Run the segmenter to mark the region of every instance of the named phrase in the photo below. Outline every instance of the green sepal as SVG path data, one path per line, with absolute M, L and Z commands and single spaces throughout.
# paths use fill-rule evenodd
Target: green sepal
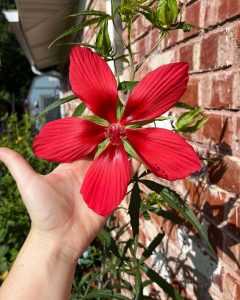
M 106 126 L 110 125 L 108 124 L 110 123 L 106 120 L 98 116 L 94 115 L 86 116 L 87 115 L 80 117 L 86 120 L 88 120 L 99 125 Z
M 118 98 L 117 107 L 117 120 L 120 120 L 123 114 L 125 107 L 119 99 Z
M 109 140 L 107 139 L 105 140 L 101 143 L 98 145 L 98 148 L 95 154 L 94 159 L 95 159 L 106 149 L 109 144 Z
M 129 141 L 124 141 L 123 146 L 124 144 L 124 148 L 129 155 L 139 161 L 140 161 L 140 159 L 137 154 L 135 150 L 133 148 L 128 142 Z

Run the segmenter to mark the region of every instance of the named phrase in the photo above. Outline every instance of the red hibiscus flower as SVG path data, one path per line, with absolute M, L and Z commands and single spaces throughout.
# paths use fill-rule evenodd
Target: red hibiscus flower
M 130 167 L 128 157 L 124 147 L 126 141 L 132 146 L 144 165 L 157 176 L 171 181 L 184 178 L 196 171 L 200 168 L 200 161 L 193 149 L 181 136 L 169 130 L 158 128 L 131 128 L 132 123 L 138 121 L 148 121 L 160 116 L 173 107 L 186 90 L 188 79 L 188 65 L 184 63 L 174 63 L 162 66 L 146 75 L 136 86 L 131 93 L 124 112 L 119 121 L 116 113 L 117 108 L 118 94 L 115 77 L 106 62 L 90 49 L 76 46 L 72 48 L 70 58 L 70 81 L 73 93 L 86 104 L 91 111 L 108 122 L 106 126 L 100 125 L 79 117 L 70 117 L 54 121 L 45 125 L 41 131 L 34 139 L 33 150 L 36 156 L 49 161 L 58 162 L 71 162 L 80 159 L 97 150 L 98 145 L 106 139 L 110 142 L 105 150 L 94 160 L 85 177 L 80 191 L 85 201 L 90 208 L 100 215 L 106 215 L 116 208 L 125 196 L 130 178 Z

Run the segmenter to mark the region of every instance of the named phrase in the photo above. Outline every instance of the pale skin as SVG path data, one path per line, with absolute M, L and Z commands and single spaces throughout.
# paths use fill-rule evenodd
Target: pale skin
M 27 238 L 9 274 L 0 289 L 0 300 L 44 300 L 48 299 L 55 300 L 69 299 L 74 274 L 78 258 L 79 258 L 107 221 L 108 217 L 99 216 L 87 207 L 80 194 L 80 187 L 87 169 L 91 163 L 91 159 L 85 159 L 71 163 L 60 164 L 53 172 L 45 176 L 36 173 L 23 157 L 15 151 L 5 148 L 0 148 L 0 159 L 8 168 L 15 180 L 31 219 L 31 229 Z M 138 164 L 134 162 L 134 167 L 131 163 L 132 174 L 137 170 Z

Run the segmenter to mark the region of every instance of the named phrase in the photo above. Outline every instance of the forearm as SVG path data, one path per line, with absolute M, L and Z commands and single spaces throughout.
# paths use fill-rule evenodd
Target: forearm
M 76 260 L 66 256 L 63 250 L 65 244 L 49 239 L 44 239 L 39 235 L 32 231 L 31 231 L 22 248 L 8 276 L 0 290 L 0 300 L 44 300 L 48 299 L 55 300 L 62 300 L 69 299 L 72 283 L 76 265 Z

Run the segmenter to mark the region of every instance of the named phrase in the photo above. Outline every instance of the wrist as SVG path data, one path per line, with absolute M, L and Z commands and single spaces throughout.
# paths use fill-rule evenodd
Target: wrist
M 54 237 L 50 234 L 43 232 L 40 231 L 35 228 L 32 227 L 29 233 L 28 237 L 26 241 L 30 246 L 30 247 L 38 249 L 38 251 L 44 252 L 53 259 L 56 260 L 60 260 L 67 263 L 67 264 L 76 265 L 78 258 L 81 256 L 82 252 L 79 248 L 79 250 L 74 249 L 67 244 L 64 240 L 63 237 L 59 238 L 54 236 Z

